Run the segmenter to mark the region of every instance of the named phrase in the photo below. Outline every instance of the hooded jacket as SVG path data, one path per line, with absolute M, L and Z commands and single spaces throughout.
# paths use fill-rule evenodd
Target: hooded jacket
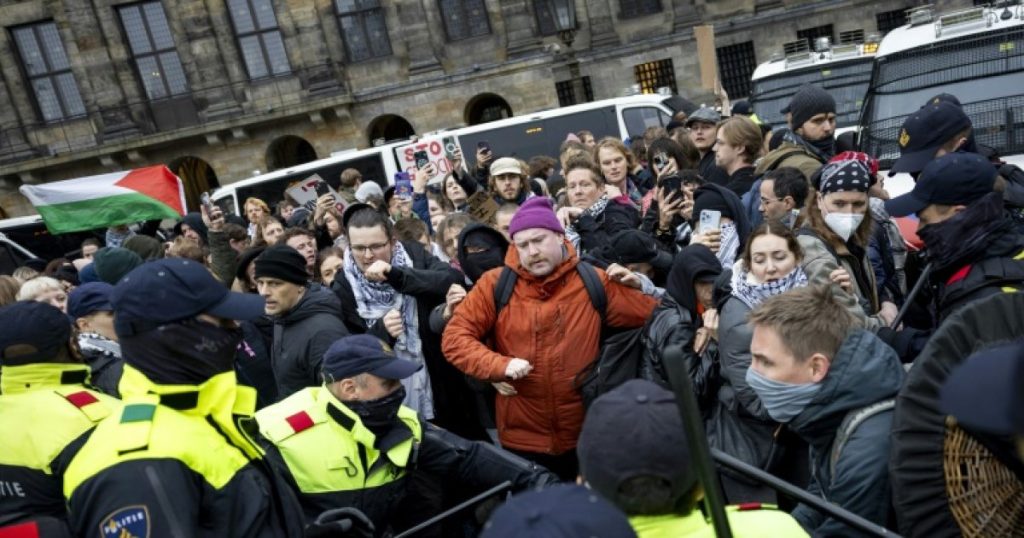
M 336 295 L 315 283 L 310 285 L 301 299 L 289 312 L 274 318 L 273 341 L 271 352 L 271 362 L 276 380 L 278 398 L 283 398 L 305 387 L 317 386 L 321 384 L 320 368 L 324 354 L 332 343 L 349 334 L 341 318 L 341 305 Z
M 848 310 L 868 329 L 873 331 L 887 325 L 883 319 L 875 313 L 880 308 L 873 269 L 866 251 L 860 256 L 851 251 L 848 245 L 832 233 L 824 238 L 809 222 L 796 232 L 798 242 L 803 252 L 801 264 L 808 276 L 808 285 L 832 285 L 830 274 L 837 269 L 842 268 L 849 274 L 852 288 L 849 292 L 833 284 L 833 290 L 837 301 Z
M 504 265 L 517 272 L 517 281 L 509 301 L 499 314 L 495 315 L 494 290 L 502 271 L 493 270 L 485 274 L 456 310 L 445 331 L 442 342 L 445 357 L 460 370 L 475 378 L 488 381 L 506 381 L 514 386 L 518 394 L 510 397 L 499 396 L 496 404 L 499 435 L 502 445 L 516 450 L 557 455 L 574 449 L 582 426 L 584 411 L 581 398 L 574 386 L 575 376 L 597 356 L 600 342 L 601 320 L 576 269 L 578 258 L 570 243 L 564 240 L 566 258 L 547 276 L 535 277 L 522 267 L 517 249 L 509 248 Z M 606 321 L 609 327 L 634 328 L 642 326 L 655 306 L 655 300 L 635 290 L 610 282 L 603 271 L 597 270 L 607 295 Z M 530 362 L 534 369 L 524 378 L 510 382 L 504 373 L 511 358 L 521 358 Z M 491 348 L 484 342 L 492 334 L 494 343 Z
M 641 377 L 655 382 L 664 387 L 669 388 L 668 377 L 664 365 L 666 350 L 676 346 L 682 346 L 684 361 L 702 411 L 706 411 L 709 397 L 712 393 L 711 384 L 717 375 L 715 366 L 716 348 L 711 346 L 702 354 L 695 353 L 694 346 L 696 332 L 704 323 L 698 311 L 698 301 L 693 281 L 699 276 L 710 275 L 716 276 L 721 273 L 721 266 L 713 253 L 704 246 L 691 246 L 684 249 L 676 256 L 666 284 L 666 293 L 652 314 L 644 332 L 641 368 Z
M 202 218 L 201 214 L 197 212 L 191 212 L 183 216 L 180 222 L 177 223 L 174 228 L 174 232 L 180 235 L 182 232 L 182 224 L 186 224 L 200 235 L 204 245 L 208 245 L 208 229 Z
M 889 410 L 871 416 L 852 432 L 835 465 L 835 476 L 830 471 L 832 446 L 841 423 L 849 412 L 897 396 L 905 375 L 901 363 L 893 350 L 871 333 L 856 329 L 847 336 L 836 355 L 818 393 L 805 409 L 789 423 L 790 428 L 810 445 L 811 472 L 812 476 L 809 491 L 879 525 L 886 525 L 891 503 L 888 469 L 893 412 Z M 791 514 L 814 536 L 860 536 L 857 531 L 802 504 Z
M 592 253 L 609 246 L 612 236 L 621 231 L 636 229 L 640 224 L 640 215 L 637 209 L 626 198 L 619 197 L 608 200 L 604 210 L 599 215 L 592 215 L 585 213 L 578 218 L 574 225 L 575 231 L 579 234 L 581 251 L 585 253 Z

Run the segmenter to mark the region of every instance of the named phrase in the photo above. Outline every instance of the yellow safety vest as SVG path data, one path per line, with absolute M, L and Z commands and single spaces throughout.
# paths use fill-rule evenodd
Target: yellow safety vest
M 122 462 L 149 459 L 173 459 L 181 462 L 205 479 L 213 488 L 220 489 L 253 459 L 261 457 L 262 453 L 254 442 L 232 424 L 231 415 L 251 416 L 255 405 L 255 390 L 237 385 L 234 371 L 216 375 L 200 385 L 179 385 L 171 386 L 154 384 L 139 371 L 126 364 L 119 388 L 124 400 L 124 409 L 102 421 L 74 458 L 65 473 L 64 494 L 69 500 L 78 486 L 99 473 Z M 161 399 L 193 397 L 196 404 L 185 412 L 160 404 Z M 221 429 L 214 429 L 206 419 L 212 416 Z
M 0 436 L 0 464 L 26 468 L 52 474 L 50 464 L 71 442 L 120 408 L 120 403 L 114 398 L 86 388 L 83 384 L 88 378 L 89 367 L 79 364 L 36 363 L 19 366 L 3 366 L 0 370 L 0 424 L 4 425 L 5 434 Z
M 754 538 L 805 537 L 809 534 L 788 514 L 777 510 L 775 506 L 755 503 L 725 507 L 732 534 L 737 538 Z M 699 509 L 695 509 L 688 515 L 637 516 L 630 517 L 629 521 L 639 538 L 714 538 L 715 534 L 711 522 L 705 519 L 703 514 Z
M 383 453 L 374 447 L 376 436 L 364 426 L 357 415 L 334 397 L 324 386 L 304 389 L 282 401 L 256 412 L 256 418 L 262 435 L 276 446 L 302 494 L 313 494 L 359 490 L 386 485 L 404 476 L 415 446 L 422 438 L 421 424 L 415 411 L 402 405 L 397 416 L 413 435 Z

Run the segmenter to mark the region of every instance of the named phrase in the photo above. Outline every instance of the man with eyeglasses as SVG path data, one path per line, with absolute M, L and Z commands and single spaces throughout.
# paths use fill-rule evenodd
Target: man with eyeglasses
M 278 397 L 282 399 L 304 388 L 321 384 L 320 372 L 323 355 L 333 342 L 349 333 L 341 319 L 341 307 L 337 297 L 318 283 L 310 283 L 306 258 L 295 249 L 287 245 L 281 244 L 267 248 L 255 261 L 255 278 L 259 294 L 265 299 L 265 313 L 274 320 L 271 363 L 278 390 Z
M 798 169 L 791 167 L 781 167 L 766 174 L 760 183 L 758 194 L 760 198 L 759 210 L 764 220 L 775 220 L 780 222 L 793 229 L 798 211 L 803 207 L 809 190 L 809 185 L 802 172 Z

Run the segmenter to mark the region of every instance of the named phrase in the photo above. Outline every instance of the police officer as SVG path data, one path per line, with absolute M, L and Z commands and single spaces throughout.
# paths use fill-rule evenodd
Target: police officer
M 587 413 L 577 447 L 581 476 L 587 485 L 626 513 L 639 538 L 671 537 L 675 538 L 711 536 L 715 533 L 697 505 L 703 493 L 689 454 L 682 421 L 672 393 L 647 380 L 631 380 L 596 399 Z M 749 503 L 725 508 L 733 536 L 808 536 L 805 530 L 790 516 L 769 505 Z
M 67 513 L 61 488 L 63 469 L 76 450 L 75 440 L 93 428 L 98 421 L 119 410 L 121 404 L 115 399 L 85 387 L 90 368 L 74 360 L 68 346 L 71 330 L 69 318 L 58 309 L 46 303 L 23 301 L 0 309 L 0 409 L 0 422 L 4 433 L 0 437 L 0 535 L 4 535 L 4 528 L 19 525 L 34 529 L 38 536 L 71 536 L 66 520 Z
M 487 489 L 509 479 L 515 489 L 556 481 L 555 476 L 532 463 L 483 443 L 469 441 L 426 423 L 412 409 L 401 405 L 406 393 L 401 381 L 415 374 L 422 365 L 398 358 L 389 346 L 373 335 L 349 335 L 335 342 L 325 354 L 322 369 L 325 385 L 305 389 L 276 404 L 259 411 L 256 415 L 261 434 L 273 445 L 267 449 L 268 459 L 288 474 L 302 504 L 307 521 L 329 508 L 348 506 L 362 510 L 374 524 L 376 536 L 385 533 L 398 505 L 407 492 L 410 470 L 461 481 L 474 488 Z
M 265 464 L 261 449 L 253 442 L 255 391 L 237 384 L 233 364 L 241 333 L 234 320 L 251 320 L 263 314 L 263 299 L 257 295 L 232 293 L 222 286 L 203 265 L 182 258 L 149 261 L 121 278 L 111 294 L 115 324 L 125 363 L 119 388 L 125 407 L 100 421 L 65 471 L 64 490 L 70 511 L 70 525 L 76 536 L 122 537 L 235 536 L 259 537 L 302 536 L 297 500 Z

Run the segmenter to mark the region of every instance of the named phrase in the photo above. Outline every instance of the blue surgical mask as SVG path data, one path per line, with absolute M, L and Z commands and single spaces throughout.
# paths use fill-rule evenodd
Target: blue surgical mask
M 817 383 L 794 384 L 771 380 L 765 377 L 751 367 L 747 371 L 745 378 L 747 383 L 758 395 L 772 419 L 780 423 L 788 423 L 801 413 L 808 406 L 822 386 Z

